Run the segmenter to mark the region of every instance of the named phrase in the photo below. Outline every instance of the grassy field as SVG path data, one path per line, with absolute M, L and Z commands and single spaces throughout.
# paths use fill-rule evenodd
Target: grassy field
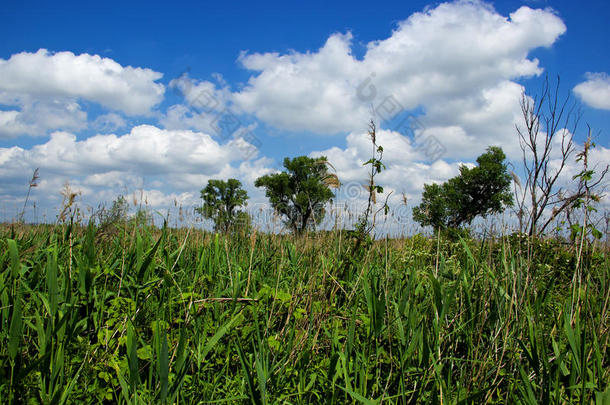
M 529 240 L 518 235 L 486 240 L 411 237 L 376 241 L 359 254 L 352 253 L 352 240 L 343 232 L 316 233 L 301 237 L 260 234 L 224 236 L 186 229 L 161 229 L 126 226 L 107 233 L 93 227 L 42 226 L 0 227 L 0 305 L 2 325 L 0 335 L 0 397 L 3 403 L 253 403 L 257 404 L 430 403 L 610 403 L 610 263 L 603 248 L 580 250 L 551 240 Z

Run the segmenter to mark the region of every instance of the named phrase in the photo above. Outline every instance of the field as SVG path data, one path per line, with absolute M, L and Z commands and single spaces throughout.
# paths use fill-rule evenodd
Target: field
M 0 304 L 2 328 L 0 334 L 0 397 L 3 403 L 244 403 L 266 404 L 421 403 L 610 403 L 610 264 L 604 246 L 579 248 L 553 240 L 529 239 L 518 234 L 482 240 L 455 237 L 383 239 L 367 244 L 361 252 L 355 252 L 349 234 L 340 231 L 311 233 L 305 236 L 255 234 L 222 235 L 187 229 L 162 229 L 125 225 L 112 230 L 64 225 L 5 225 L 0 228 Z

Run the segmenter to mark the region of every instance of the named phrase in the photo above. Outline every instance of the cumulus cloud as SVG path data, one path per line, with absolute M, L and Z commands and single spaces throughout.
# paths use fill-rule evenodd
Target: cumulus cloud
M 118 129 L 124 128 L 127 124 L 124 118 L 120 115 L 116 113 L 106 113 L 98 116 L 92 123 L 92 127 L 96 130 L 103 133 L 107 133 L 115 131 Z
M 230 90 L 220 75 L 216 75 L 220 83 L 221 87 L 209 81 L 192 79 L 186 72 L 177 78 L 171 80 L 169 84 L 170 88 L 179 92 L 184 96 L 187 103 L 198 111 L 210 112 L 215 111 L 222 111 L 227 105 L 231 98 L 231 94 Z
M 493 137 L 503 144 L 507 143 L 507 137 L 513 136 L 514 120 L 519 110 L 519 97 L 524 88 L 511 80 L 540 74 L 542 70 L 537 59 L 528 58 L 529 51 L 541 47 L 549 47 L 566 29 L 562 20 L 551 11 L 521 7 L 507 18 L 499 14 L 489 5 L 476 1 L 457 1 L 416 13 L 400 23 L 388 38 L 368 43 L 364 57 L 360 60 L 352 54 L 352 37 L 350 33 L 332 35 L 317 52 L 263 53 L 242 54 L 239 60 L 244 67 L 255 72 L 244 88 L 233 96 L 236 107 L 282 129 L 327 134 L 361 130 L 371 113 L 370 106 L 379 107 L 387 97 L 392 97 L 403 110 L 421 108 L 427 113 L 421 120 L 429 127 L 459 127 L 471 138 L 471 142 L 459 144 L 460 148 L 450 150 L 456 157 L 464 153 L 475 154 L 481 152 L 480 147 L 473 150 L 473 145 L 481 144 Z
M 33 96 L 46 97 L 64 96 L 80 98 L 99 103 L 107 108 L 120 110 L 131 115 L 146 114 L 161 101 L 164 93 L 164 85 L 154 82 L 161 78 L 162 74 L 146 68 L 123 67 L 112 59 L 88 54 L 75 55 L 71 52 L 52 53 L 45 49 L 41 49 L 35 53 L 23 52 L 12 56 L 7 60 L 0 59 L 0 90 L 7 93 L 20 94 L 25 93 Z
M 177 104 L 169 107 L 163 116 L 160 117 L 159 122 L 164 128 L 172 130 L 189 129 L 213 134 L 217 131 L 213 124 L 216 122 L 217 114 L 203 111 L 199 112 L 188 106 L 183 104 Z
M 295 53 L 284 55 L 274 53 L 242 55 L 239 60 L 247 69 L 260 72 L 257 76 L 251 77 L 246 88 L 233 95 L 236 106 L 245 112 L 255 114 L 258 118 L 282 129 L 297 130 L 307 130 L 320 133 L 337 133 L 352 128 L 359 118 L 353 112 L 366 113 L 366 107 L 358 106 L 354 88 L 364 79 L 365 73 L 351 54 L 351 35 L 335 34 L 329 38 L 324 46 L 316 53 Z
M 169 201 L 197 201 L 199 191 L 210 178 L 242 178 L 248 186 L 253 182 L 252 177 L 268 173 L 269 160 L 264 158 L 241 161 L 242 151 L 249 146 L 244 139 L 234 139 L 221 145 L 205 133 L 183 130 L 175 131 L 162 129 L 148 125 L 141 125 L 122 135 L 98 135 L 79 141 L 75 135 L 67 132 L 54 132 L 46 142 L 27 149 L 19 147 L 0 148 L 0 182 L 3 186 L 0 194 L 4 201 L 23 195 L 34 168 L 40 168 L 40 183 L 33 196 L 45 197 L 40 202 L 45 204 L 48 196 L 56 196 L 48 200 L 57 203 L 58 194 L 64 182 L 69 180 L 75 190 L 81 192 L 83 198 L 91 203 L 113 199 L 116 195 L 143 189 L 151 206 L 162 206 Z
M 26 150 L 18 147 L 0 149 L 0 161 L 6 162 L 0 173 L 20 160 L 24 165 L 34 161 L 41 169 L 72 175 L 90 172 L 102 172 L 120 169 L 124 171 L 136 171 L 146 175 L 151 175 L 186 172 L 217 173 L 224 166 L 240 158 L 235 140 L 221 146 L 207 134 L 190 131 L 173 131 L 160 129 L 149 125 L 142 125 L 133 128 L 130 133 L 120 136 L 112 134 L 92 136 L 79 142 L 74 134 L 66 132 L 56 132 L 51 135 L 49 141 Z
M 162 74 L 146 68 L 123 66 L 111 59 L 89 54 L 76 55 L 71 52 L 52 53 L 43 48 L 34 53 L 24 52 L 13 55 L 8 59 L 0 59 L 0 105 L 9 106 L 0 112 L 0 120 L 3 124 L 0 130 L 0 137 L 7 138 L 24 134 L 33 135 L 43 135 L 52 130 L 78 131 L 86 127 L 87 117 L 86 112 L 82 111 L 81 101 L 93 102 L 111 110 L 123 112 L 128 115 L 150 115 L 153 108 L 162 101 L 165 87 L 156 81 L 161 78 Z
M 35 135 L 44 135 L 48 130 L 59 129 L 73 131 L 79 131 L 87 127 L 87 113 L 83 111 L 78 103 L 67 99 L 54 99 L 42 101 L 34 100 L 26 95 L 18 98 L 19 109 L 0 110 L 0 138 L 14 138 L 24 134 Z M 0 94 L 0 104 L 4 104 L 2 94 Z M 6 103 L 13 106 L 16 104 L 10 103 Z
M 592 107 L 599 109 L 610 110 L 610 77 L 605 73 L 587 73 L 586 76 L 587 80 L 574 87 L 574 92 L 581 98 L 583 102 Z
M 170 106 L 158 121 L 167 129 L 190 129 L 228 138 L 243 126 L 241 119 L 233 112 L 231 100 L 231 92 L 227 84 L 219 74 L 214 75 L 219 85 L 209 81 L 192 79 L 185 73 L 169 82 L 169 88 L 176 91 L 184 97 L 184 103 Z

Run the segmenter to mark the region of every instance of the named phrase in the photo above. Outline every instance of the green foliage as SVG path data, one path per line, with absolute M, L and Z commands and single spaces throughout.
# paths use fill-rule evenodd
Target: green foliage
M 119 195 L 112 203 L 110 209 L 102 208 L 98 213 L 98 221 L 100 225 L 100 228 L 106 228 L 122 224 L 127 220 L 129 209 L 129 205 L 126 199 L 123 195 Z
M 240 232 L 244 235 L 249 235 L 253 228 L 251 215 L 245 211 L 239 211 L 236 215 L 234 221 L 234 228 Z
M 376 183 L 376 178 L 386 167 L 382 161 L 383 155 L 383 147 L 377 144 L 376 129 L 375 121 L 371 119 L 368 132 L 372 148 L 372 154 L 370 159 L 363 163 L 363 166 L 369 166 L 370 169 L 367 187 L 368 193 L 367 205 L 364 211 L 359 217 L 354 230 L 348 232 L 352 239 L 352 243 L 344 252 L 343 258 L 344 266 L 342 274 L 349 273 L 360 266 L 363 257 L 373 242 L 373 238 L 371 234 L 375 226 L 376 216 L 382 209 L 387 216 L 389 209 L 386 198 L 380 209 L 376 209 L 377 199 L 378 194 L 384 193 L 383 187 Z
M 413 209 L 413 218 L 423 226 L 432 226 L 436 229 L 458 228 L 464 224 L 470 224 L 474 218 L 500 212 L 513 203 L 512 195 L 510 191 L 511 177 L 508 173 L 506 164 L 504 163 L 505 155 L 500 147 L 489 147 L 486 152 L 477 158 L 478 166 L 471 168 L 461 166 L 459 175 L 442 184 L 425 184 L 421 204 Z
M 213 219 L 216 231 L 227 232 L 238 222 L 244 222 L 246 213 L 238 209 L 244 206 L 249 198 L 246 191 L 242 189 L 242 183 L 238 180 L 232 178 L 226 181 L 213 179 L 209 180 L 207 186 L 201 190 L 201 196 L 204 205 L 196 210 L 207 219 Z
M 583 242 L 588 241 L 586 237 L 589 233 L 595 239 L 601 240 L 603 234 L 590 220 L 590 215 L 597 211 L 596 205 L 600 202 L 602 197 L 597 190 L 599 185 L 605 177 L 609 169 L 608 164 L 595 181 L 594 178 L 595 170 L 589 169 L 589 155 L 591 150 L 596 146 L 591 139 L 591 133 L 586 141 L 583 151 L 577 154 L 576 161 L 581 162 L 583 166 L 580 172 L 573 176 L 573 180 L 578 180 L 579 188 L 571 200 L 571 210 L 575 210 L 582 209 L 584 216 L 584 224 L 572 224 L 570 227 L 572 241 L 580 240 Z
M 153 217 L 151 213 L 149 212 L 144 208 L 138 208 L 135 214 L 131 220 L 132 225 L 134 225 L 138 227 L 142 227 L 151 226 L 153 223 Z
M 368 191 L 368 197 L 367 206 L 364 213 L 360 217 L 356 229 L 357 234 L 359 239 L 364 239 L 369 236 L 375 225 L 375 217 L 378 211 L 375 211 L 375 205 L 377 202 L 377 195 L 384 192 L 383 187 L 375 182 L 375 178 L 386 168 L 382 161 L 383 153 L 383 147 L 377 144 L 376 135 L 376 125 L 372 119 L 369 124 L 369 136 L 373 147 L 372 156 L 369 160 L 363 163 L 363 166 L 370 166 L 369 178 L 367 187 Z M 381 209 L 387 214 L 389 207 L 386 200 Z
M 325 214 L 324 205 L 333 197 L 333 193 L 329 186 L 333 184 L 329 181 L 332 177 L 328 170 L 328 163 L 326 157 L 312 158 L 300 156 L 292 159 L 284 158 L 284 166 L 287 171 L 263 176 L 257 179 L 255 183 L 255 187 L 264 187 L 268 198 L 275 211 L 282 215 L 287 226 L 297 233 L 301 233 L 310 227 L 321 222 Z
M 134 226 L 109 238 L 101 236 L 92 222 L 88 227 L 70 226 L 0 227 L 0 398 L 9 403 L 294 403 L 518 403 L 606 403 L 610 393 L 610 308 L 610 263 L 604 250 L 595 250 L 592 260 L 582 261 L 582 284 L 575 285 L 576 250 L 555 240 L 539 239 L 517 234 L 495 240 L 406 238 L 372 241 L 355 271 L 344 273 L 345 232 L 310 233 L 303 237 L 262 234 L 256 236 L 212 234 L 195 230 Z M 246 293 L 251 268 L 250 294 Z

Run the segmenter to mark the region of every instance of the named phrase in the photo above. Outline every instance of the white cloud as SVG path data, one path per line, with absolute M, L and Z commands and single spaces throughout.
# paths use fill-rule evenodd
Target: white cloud
M 5 138 L 13 138 L 24 134 L 35 135 L 44 135 L 48 130 L 59 129 L 73 131 L 79 131 L 86 128 L 87 117 L 87 113 L 83 111 L 78 103 L 67 99 L 55 99 L 47 100 L 43 102 L 34 100 L 30 97 L 26 96 L 19 97 L 19 110 L 10 109 L 4 111 L 0 111 L 0 139 Z M 0 94 L 0 104 L 3 104 L 2 94 Z
M 181 104 L 177 104 L 169 107 L 164 115 L 160 118 L 159 122 L 164 128 L 172 130 L 190 129 L 213 134 L 217 131 L 214 125 L 217 117 L 217 113 L 211 113 L 203 111 L 198 112 L 186 105 Z
M 0 149 L 0 156 L 8 153 L 13 155 L 13 159 L 20 159 L 26 162 L 35 162 L 42 169 L 69 174 L 79 174 L 85 172 L 120 170 L 125 171 L 131 170 L 150 175 L 195 171 L 205 173 L 209 172 L 214 173 L 229 162 L 239 158 L 238 152 L 233 148 L 233 144 L 221 146 L 208 135 L 189 131 L 174 131 L 164 130 L 148 125 L 142 125 L 133 128 L 130 133 L 120 136 L 114 134 L 93 136 L 78 142 L 76 136 L 66 132 L 56 132 L 51 135 L 50 140 L 29 150 L 24 150 L 20 148 Z
M 239 60 L 247 69 L 260 72 L 259 76 L 251 77 L 246 88 L 233 95 L 236 106 L 246 112 L 254 114 L 260 119 L 280 128 L 292 130 L 308 130 L 321 133 L 337 133 L 352 128 L 359 118 L 353 112 L 366 113 L 366 107 L 357 106 L 355 87 L 364 79 L 362 70 L 352 56 L 350 48 L 351 35 L 335 34 L 329 38 L 325 45 L 316 53 L 280 55 L 276 53 L 242 55 Z
M 8 138 L 23 135 L 44 135 L 51 130 L 78 131 L 87 126 L 87 114 L 82 110 L 81 101 L 93 102 L 111 110 L 120 111 L 128 115 L 150 115 L 153 108 L 162 101 L 165 89 L 163 85 L 157 82 L 163 75 L 150 69 L 127 66 L 123 66 L 111 59 L 89 54 L 76 55 L 71 52 L 51 53 L 43 48 L 35 53 L 24 52 L 12 55 L 9 59 L 0 59 L 0 105 L 9 106 L 0 112 L 0 138 Z M 121 123 L 115 118 L 120 117 L 113 113 L 112 122 L 115 127 Z
M 152 207 L 170 207 L 174 205 L 177 206 L 187 206 L 194 205 L 200 197 L 194 193 L 189 192 L 177 193 L 165 193 L 159 190 L 153 189 L 148 190 L 143 190 L 140 195 L 143 204 Z M 136 199 L 138 195 L 136 192 Z
M 219 81 L 221 86 L 220 88 L 212 82 L 195 80 L 189 77 L 188 74 L 184 74 L 179 77 L 170 81 L 169 86 L 171 89 L 178 90 L 185 98 L 188 104 L 193 107 L 199 112 L 203 111 L 207 112 L 218 111 L 222 111 L 228 103 L 231 96 L 230 91 L 223 79 L 220 75 L 215 75 Z
M 227 84 L 219 74 L 214 75 L 220 86 L 209 81 L 192 79 L 186 73 L 170 81 L 169 88 L 177 91 L 185 98 L 185 103 L 170 106 L 165 113 L 159 119 L 160 124 L 169 129 L 190 129 L 203 132 L 222 137 L 228 137 L 243 126 L 240 118 L 231 109 L 231 92 Z M 220 127 L 225 124 L 225 128 Z
M 210 178 L 242 178 L 247 187 L 252 188 L 253 178 L 268 172 L 269 160 L 264 158 L 241 161 L 244 148 L 250 146 L 242 139 L 233 140 L 221 145 L 208 134 L 186 130 L 177 131 L 160 129 L 149 125 L 142 125 L 133 128 L 130 132 L 123 135 L 98 135 L 82 140 L 67 132 L 54 132 L 48 141 L 28 149 L 18 147 L 0 148 L 0 181 L 3 198 L 18 197 L 25 194 L 29 180 L 35 168 L 40 168 L 39 186 L 33 192 L 33 198 L 41 197 L 40 203 L 44 205 L 46 196 L 53 195 L 57 196 L 64 182 L 69 180 L 75 190 L 82 192 L 83 199 L 94 207 L 99 201 L 112 200 L 116 195 L 130 193 L 136 190 L 146 190 L 150 205 L 159 206 L 175 199 L 184 202 L 194 195 L 198 196 L 198 192 Z
M 610 110 L 610 77 L 605 73 L 587 73 L 586 78 L 587 80 L 574 87 L 574 92 L 588 105 L 594 108 L 608 110 Z
M 141 188 L 144 186 L 142 177 L 129 173 L 117 170 L 107 171 L 109 172 L 94 173 L 83 178 L 82 184 L 93 187 L 103 187 L 114 188 L 130 186 L 130 187 Z
M 124 118 L 120 115 L 116 113 L 106 113 L 98 116 L 92 123 L 92 127 L 98 131 L 104 133 L 112 132 L 118 129 L 124 128 L 127 124 Z
M 446 97 L 441 102 L 429 104 L 425 115 L 419 119 L 428 134 L 433 135 L 441 141 L 447 150 L 447 157 L 458 159 L 466 157 L 473 158 L 484 152 L 485 148 L 492 145 L 502 147 L 506 154 L 513 158 L 520 156 L 520 151 L 515 130 L 515 124 L 521 124 L 523 120 L 519 102 L 524 89 L 521 85 L 508 80 L 499 81 L 496 85 L 477 92 L 453 97 Z
M 10 94 L 27 94 L 41 98 L 62 96 L 80 98 L 99 103 L 107 108 L 119 110 L 131 115 L 148 114 L 152 108 L 162 100 L 164 92 L 164 85 L 154 82 L 161 78 L 162 74 L 146 68 L 123 67 L 112 59 L 88 54 L 75 55 L 71 52 L 52 53 L 45 49 L 41 49 L 35 53 L 24 52 L 13 55 L 7 60 L 0 59 L 0 90 Z
M 265 53 L 242 54 L 239 60 L 244 67 L 258 73 L 250 78 L 246 86 L 233 97 L 236 107 L 282 129 L 327 134 L 362 130 L 370 115 L 371 103 L 376 107 L 391 95 L 406 111 L 420 107 L 427 113 L 422 119 L 426 127 L 459 127 L 469 138 L 466 144 L 448 139 L 446 143 L 460 146 L 449 151 L 457 157 L 465 153 L 473 156 L 483 151 L 480 145 L 491 140 L 502 145 L 512 142 L 514 137 L 514 121 L 519 111 L 519 97 L 523 88 L 511 80 L 540 74 L 542 70 L 537 59 L 528 58 L 529 51 L 541 47 L 549 47 L 566 29 L 562 20 L 551 11 L 521 7 L 507 18 L 496 13 L 490 5 L 477 1 L 457 1 L 416 13 L 400 23 L 388 38 L 368 43 L 366 53 L 361 60 L 352 55 L 352 34 L 333 34 L 317 52 Z

